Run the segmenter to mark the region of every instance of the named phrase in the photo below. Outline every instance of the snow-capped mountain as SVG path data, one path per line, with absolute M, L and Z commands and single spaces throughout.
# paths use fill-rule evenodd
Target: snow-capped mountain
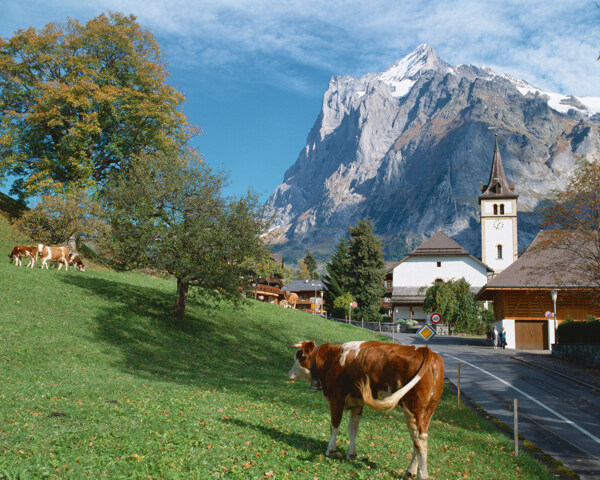
M 332 78 L 323 97 L 322 109 L 297 160 L 285 173 L 283 181 L 267 201 L 266 214 L 276 218 L 267 239 L 284 251 L 300 247 L 326 251 L 360 218 L 367 216 L 373 219 L 377 232 L 386 243 L 389 258 L 398 256 L 406 244 L 442 230 L 476 255 L 480 255 L 480 234 L 478 200 L 481 185 L 488 181 L 496 133 L 507 176 L 519 196 L 519 238 L 521 247 L 526 246 L 538 230 L 535 212 L 538 205 L 554 189 L 565 185 L 574 169 L 576 156 L 597 152 L 600 132 L 600 98 L 569 96 L 545 92 L 521 80 L 480 67 L 463 65 L 452 66 L 437 57 L 432 46 L 422 45 L 382 73 L 370 73 L 358 78 L 346 75 Z

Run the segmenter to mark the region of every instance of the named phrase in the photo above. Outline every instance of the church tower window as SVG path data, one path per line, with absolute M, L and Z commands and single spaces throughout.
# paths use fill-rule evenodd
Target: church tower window
M 498 245 L 497 248 L 497 257 L 498 259 L 502 259 L 503 257 L 503 249 L 502 245 Z

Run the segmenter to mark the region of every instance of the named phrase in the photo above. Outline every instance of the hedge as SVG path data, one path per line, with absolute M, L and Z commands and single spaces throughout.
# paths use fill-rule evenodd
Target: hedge
M 600 344 L 600 320 L 574 321 L 569 319 L 561 323 L 558 327 L 557 332 L 559 344 Z

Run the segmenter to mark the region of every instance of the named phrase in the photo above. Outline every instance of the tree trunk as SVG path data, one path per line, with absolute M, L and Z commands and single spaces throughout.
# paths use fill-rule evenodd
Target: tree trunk
M 76 239 L 76 235 L 70 235 L 68 239 L 67 246 L 69 250 L 70 253 L 77 253 Z
M 187 298 L 189 287 L 189 282 L 178 278 L 177 281 L 177 297 L 172 315 L 173 316 L 180 320 L 183 320 L 185 312 Z

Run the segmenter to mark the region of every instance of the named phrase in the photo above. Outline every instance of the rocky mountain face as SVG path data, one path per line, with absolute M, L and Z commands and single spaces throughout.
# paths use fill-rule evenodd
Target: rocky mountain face
M 481 185 L 488 183 L 496 133 L 508 181 L 515 184 L 519 211 L 519 248 L 526 247 L 538 231 L 539 221 L 535 211 L 552 190 L 563 187 L 574 170 L 577 156 L 597 153 L 600 130 L 600 99 L 568 96 L 544 92 L 522 81 L 475 66 L 452 66 L 437 58 L 432 46 L 422 45 L 384 72 L 361 77 L 341 76 L 332 78 L 323 97 L 322 109 L 297 160 L 286 172 L 283 181 L 266 202 L 266 215 L 274 217 L 273 227 L 267 235 L 268 242 L 290 259 L 303 255 L 307 248 L 328 255 L 339 237 L 361 217 L 370 216 L 385 247 L 387 260 L 397 260 L 427 237 L 441 229 L 477 257 L 481 254 L 478 197 Z

